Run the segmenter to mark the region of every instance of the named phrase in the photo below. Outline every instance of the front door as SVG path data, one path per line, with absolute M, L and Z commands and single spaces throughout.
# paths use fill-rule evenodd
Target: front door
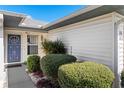
M 10 35 L 9 33 L 8 38 L 8 61 L 9 63 L 14 62 L 20 62 L 21 56 L 21 36 L 19 35 Z

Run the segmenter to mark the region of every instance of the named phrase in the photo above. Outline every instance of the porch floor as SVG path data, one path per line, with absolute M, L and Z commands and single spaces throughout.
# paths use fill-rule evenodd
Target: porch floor
M 11 88 L 37 88 L 35 86 L 28 75 L 27 74 L 25 70 L 26 66 L 25 68 L 25 65 L 21 65 L 23 66 L 17 67 L 8 68 L 8 87 Z

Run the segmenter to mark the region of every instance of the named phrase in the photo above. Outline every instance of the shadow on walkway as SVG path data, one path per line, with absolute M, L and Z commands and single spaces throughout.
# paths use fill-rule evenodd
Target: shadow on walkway
M 23 66 L 16 67 L 8 68 L 8 87 L 11 88 L 36 88 L 32 81 L 26 72 L 25 69 L 26 68 L 25 65 L 21 65 Z

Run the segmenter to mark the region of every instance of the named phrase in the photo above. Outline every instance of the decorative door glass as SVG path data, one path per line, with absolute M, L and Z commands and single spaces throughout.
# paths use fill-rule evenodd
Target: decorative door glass
M 20 62 L 21 54 L 21 36 L 19 35 L 8 35 L 8 60 L 9 64 L 11 62 Z

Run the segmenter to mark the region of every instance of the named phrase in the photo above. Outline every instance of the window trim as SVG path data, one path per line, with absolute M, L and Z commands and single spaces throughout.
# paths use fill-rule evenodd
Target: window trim
M 38 35 L 27 35 L 27 55 L 33 55 L 38 54 Z M 36 43 L 37 44 L 32 44 L 28 42 L 28 38 L 30 38 L 30 36 L 36 36 L 37 39 L 35 40 L 37 40 Z M 37 53 L 31 53 L 28 51 L 29 49 L 28 50 L 29 46 L 36 46 L 37 48 Z

